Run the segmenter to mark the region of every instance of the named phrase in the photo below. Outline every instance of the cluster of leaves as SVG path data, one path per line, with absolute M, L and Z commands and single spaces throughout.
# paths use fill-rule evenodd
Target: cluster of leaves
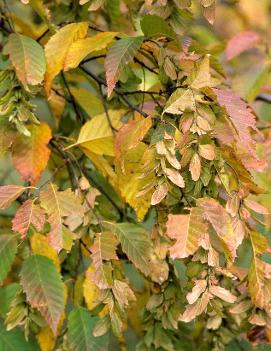
M 218 28 L 213 28 L 216 6 L 219 14 L 228 11 L 242 14 L 242 5 L 230 1 L 227 5 L 216 4 L 216 0 L 88 0 L 72 1 L 12 0 L 1 7 L 0 128 L 0 150 L 3 172 L 0 189 L 1 228 L 0 233 L 0 350 L 78 351 L 101 350 L 171 351 L 178 350 L 250 350 L 248 341 L 256 344 L 271 341 L 271 264 L 267 230 L 270 219 L 269 206 L 268 149 L 270 142 L 269 123 L 258 120 L 250 103 L 258 99 L 268 101 L 268 85 L 271 65 L 267 40 L 252 30 L 239 31 L 226 42 L 210 40 Z M 233 72 L 240 56 L 256 54 L 263 68 L 247 91 L 237 89 Z M 14 168 L 17 172 L 14 178 L 8 174 Z

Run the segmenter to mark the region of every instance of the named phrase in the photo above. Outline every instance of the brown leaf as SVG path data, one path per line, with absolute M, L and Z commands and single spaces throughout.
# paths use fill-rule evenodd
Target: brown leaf
M 179 320 L 187 323 L 191 321 L 196 317 L 200 315 L 205 311 L 212 296 L 207 291 L 205 292 L 204 292 L 201 298 L 197 300 L 194 304 L 188 306 L 182 315 L 179 319 Z
M 13 201 L 17 199 L 26 189 L 25 187 L 17 185 L 7 185 L 3 186 L 0 186 L 0 209 L 5 209 L 9 207 Z
M 236 251 L 241 242 L 243 238 L 242 233 L 234 230 L 233 222 L 223 206 L 219 204 L 216 200 L 209 198 L 202 198 L 197 200 L 197 204 L 204 210 L 203 215 L 205 219 L 211 223 L 219 238 L 220 239 L 224 249 L 224 252 L 229 261 L 233 261 L 236 256 Z
M 197 280 L 196 279 L 195 284 L 191 292 L 188 293 L 186 297 L 189 304 L 192 304 L 196 302 L 199 297 L 206 289 L 207 285 L 207 281 L 205 280 Z
M 180 173 L 176 170 L 174 169 L 166 168 L 165 170 L 165 174 L 170 181 L 176 185 L 181 188 L 183 188 L 185 187 L 185 183 L 183 178 Z
M 215 147 L 213 145 L 209 144 L 200 144 L 199 147 L 199 155 L 204 158 L 211 161 L 215 159 Z
M 233 303 L 237 300 L 237 297 L 234 295 L 228 290 L 220 286 L 211 286 L 209 289 L 210 293 L 218 297 L 224 301 L 226 302 Z
M 39 231 L 41 231 L 45 223 L 45 214 L 44 210 L 39 207 L 41 206 L 36 205 L 33 200 L 29 199 L 29 200 L 25 201 L 15 214 L 15 216 L 12 221 L 12 230 L 21 234 L 22 239 L 25 239 L 27 233 L 31 223 L 32 224 L 33 224 L 35 228 Z
M 151 205 L 156 205 L 162 201 L 164 199 L 168 192 L 168 187 L 166 183 L 161 183 L 163 184 L 158 185 L 152 196 L 151 201 Z
M 169 214 L 166 226 L 167 230 L 166 233 L 171 239 L 176 239 L 176 243 L 170 248 L 170 255 L 172 259 L 179 258 L 184 258 L 190 255 L 194 254 L 199 247 L 200 243 L 200 239 L 203 237 L 207 230 L 207 226 L 202 219 L 202 210 L 196 207 L 191 209 L 190 214 L 185 214 L 175 215 Z
M 200 177 L 201 171 L 201 161 L 199 155 L 196 153 L 195 153 L 192 158 L 189 165 L 189 170 L 191 174 L 193 181 L 198 181 Z

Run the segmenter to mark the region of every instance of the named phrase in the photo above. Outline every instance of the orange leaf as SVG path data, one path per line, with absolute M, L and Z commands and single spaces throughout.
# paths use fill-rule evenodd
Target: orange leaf
M 18 135 L 13 145 L 12 150 L 12 156 L 15 167 L 20 174 L 23 180 L 29 181 L 33 184 L 37 183 L 39 179 L 41 174 L 46 167 L 49 159 L 50 154 L 50 150 L 47 146 L 51 138 L 51 131 L 49 127 L 46 123 L 42 123 L 39 125 L 32 125 L 29 129 L 31 136 L 27 137 L 23 135 Z
M 170 214 L 166 225 L 167 229 L 166 233 L 171 239 L 176 239 L 176 243 L 170 248 L 170 255 L 173 259 L 178 258 L 184 258 L 194 254 L 200 245 L 200 239 L 203 237 L 207 230 L 207 225 L 203 221 L 202 214 L 202 210 L 196 207 L 191 209 L 190 214 L 186 214 L 174 215 Z
M 144 118 L 138 114 L 135 119 L 132 119 L 126 124 L 117 132 L 115 140 L 115 148 L 116 162 L 120 162 L 123 173 L 125 173 L 124 164 L 124 156 L 127 151 L 137 146 L 144 137 L 150 128 L 152 124 L 151 116 Z

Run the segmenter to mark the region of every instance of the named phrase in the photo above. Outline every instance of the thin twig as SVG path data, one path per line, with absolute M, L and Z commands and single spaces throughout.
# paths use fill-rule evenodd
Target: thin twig
M 55 139 L 53 139 L 50 141 L 50 145 L 57 150 L 60 155 L 64 160 L 67 167 L 67 169 L 71 183 L 72 189 L 75 190 L 79 187 L 78 182 L 78 178 L 72 161 L 69 157 L 67 153 L 64 151 Z
M 149 116 L 145 112 L 140 110 L 140 108 L 132 104 L 127 97 L 126 97 L 124 92 L 122 92 L 116 88 L 114 88 L 114 92 L 120 97 L 121 97 L 128 106 L 133 110 L 139 112 L 142 116 L 146 117 Z M 80 65 L 81 70 L 84 72 L 96 81 L 99 85 L 103 85 L 107 87 L 107 83 L 100 77 L 96 75 L 84 66 Z
M 262 93 L 258 95 L 255 100 L 258 101 L 262 101 L 267 103 L 271 103 L 271 95 L 264 93 Z
M 79 111 L 75 100 L 72 94 L 68 83 L 63 72 L 62 71 L 61 75 L 65 86 L 67 90 L 72 104 L 76 115 L 77 120 L 82 124 L 84 122 L 84 118 L 81 116 L 80 111 Z
M 109 125 L 111 129 L 113 134 L 115 134 L 116 129 L 114 127 L 111 121 L 108 111 L 105 98 L 103 94 L 102 88 L 102 84 L 99 84 L 99 90 L 103 106 L 106 117 Z

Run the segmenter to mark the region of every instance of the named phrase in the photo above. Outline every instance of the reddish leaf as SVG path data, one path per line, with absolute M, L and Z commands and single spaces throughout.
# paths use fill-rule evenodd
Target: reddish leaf
M 250 133 L 250 128 L 256 129 L 256 122 L 255 117 L 249 105 L 244 101 L 241 98 L 238 94 L 230 90 L 218 89 L 214 89 L 219 104 L 224 107 L 235 129 L 236 133 L 239 137 L 241 142 L 250 149 L 253 143 Z
M 258 34 L 256 32 L 252 31 L 244 31 L 238 33 L 230 39 L 228 43 L 227 44 L 225 52 L 226 56 L 226 58 L 228 61 L 243 53 L 243 52 L 255 47 L 255 45 L 259 43 L 260 38 Z
M 21 234 L 23 240 L 25 238 L 31 223 L 38 231 L 41 231 L 45 223 L 45 214 L 44 210 L 34 203 L 33 200 L 29 199 L 29 200 L 25 201 L 16 213 L 16 214 L 12 221 L 12 230 Z

